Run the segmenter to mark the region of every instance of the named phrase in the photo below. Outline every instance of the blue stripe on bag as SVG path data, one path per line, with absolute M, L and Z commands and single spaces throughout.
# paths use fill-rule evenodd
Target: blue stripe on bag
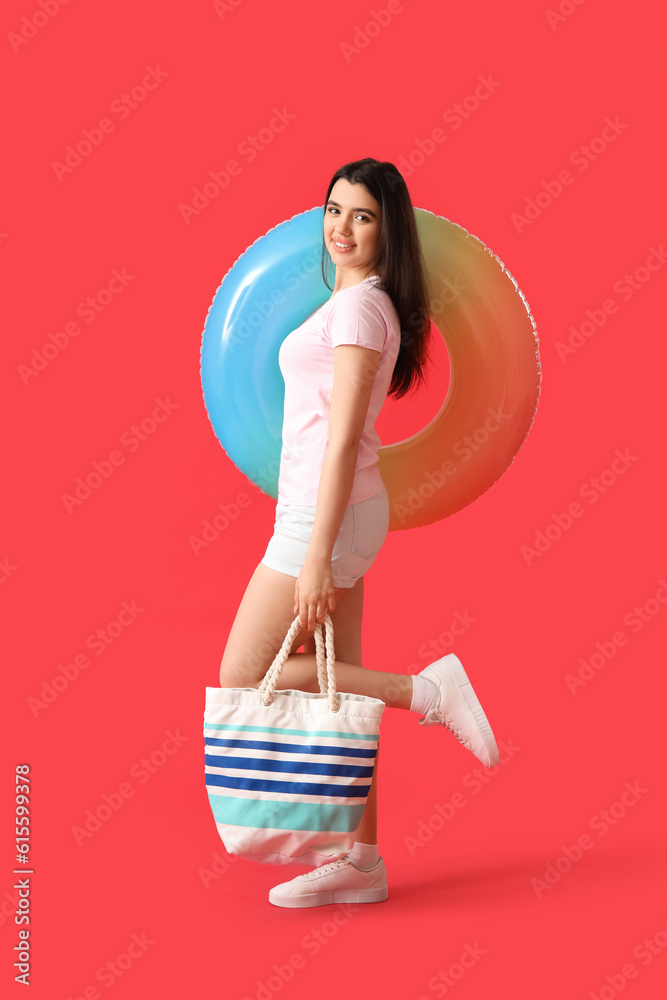
M 268 770 L 285 772 L 347 777 L 373 777 L 373 767 L 366 767 L 342 764 L 335 764 L 299 761 L 290 761 L 278 759 L 231 757 L 224 755 L 205 755 L 205 765 L 216 767 L 231 768 L 240 768 L 248 770 Z
M 272 828 L 299 831 L 339 831 L 350 832 L 358 828 L 365 805 L 353 805 L 281 802 L 234 797 L 209 792 L 209 801 L 215 819 L 218 823 L 258 829 Z
M 379 741 L 379 733 L 372 735 L 346 732 L 321 730 L 323 731 L 310 730 L 288 729 L 276 727 L 270 727 L 247 725 L 220 724 L 205 722 L 203 727 L 206 729 L 230 730 L 235 731 L 248 731 L 272 733 L 282 733 L 286 735 L 290 735 L 316 737 L 320 736 L 349 739 L 370 740 Z
M 332 747 L 317 745 L 280 743 L 267 741 L 257 741 L 215 738 L 211 737 L 205 737 L 205 745 L 212 746 L 234 747 L 252 749 L 267 749 L 285 752 L 308 753 L 339 756 L 349 756 L 371 758 L 376 756 L 377 750 L 348 747 Z
M 371 785 L 355 786 L 328 784 L 312 782 L 305 782 L 275 781 L 267 779 L 249 778 L 222 775 L 206 772 L 206 784 L 231 788 L 265 792 L 282 792 L 296 794 L 311 794 L 324 796 L 353 797 L 366 797 Z

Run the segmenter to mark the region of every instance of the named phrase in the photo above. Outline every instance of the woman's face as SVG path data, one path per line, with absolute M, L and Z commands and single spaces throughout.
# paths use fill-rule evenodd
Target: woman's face
M 325 207 L 323 228 L 325 245 L 336 267 L 359 273 L 359 280 L 373 273 L 380 245 L 381 219 L 381 207 L 362 184 L 352 184 L 342 177 L 334 184 Z

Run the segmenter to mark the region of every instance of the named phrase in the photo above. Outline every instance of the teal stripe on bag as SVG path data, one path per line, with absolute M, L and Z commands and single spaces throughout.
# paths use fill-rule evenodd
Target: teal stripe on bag
M 317 736 L 347 738 L 345 739 L 379 740 L 379 734 L 372 735 L 335 731 L 324 731 L 289 729 L 285 729 L 277 727 L 269 727 L 246 725 L 216 724 L 205 721 L 204 726 L 205 729 L 215 729 L 229 731 L 248 731 L 270 733 L 279 733 L 289 735 Z
M 261 829 L 272 828 L 299 831 L 334 831 L 350 832 L 357 830 L 366 804 L 355 805 L 300 803 L 244 798 L 209 793 L 209 801 L 216 822 L 231 825 Z

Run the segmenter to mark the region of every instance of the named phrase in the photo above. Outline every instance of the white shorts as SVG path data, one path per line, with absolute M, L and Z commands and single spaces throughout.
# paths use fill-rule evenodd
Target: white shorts
M 348 505 L 332 552 L 332 567 L 334 586 L 351 588 L 372 564 L 381 548 L 389 529 L 389 501 L 385 486 L 377 494 L 363 501 Z M 261 562 L 275 570 L 297 577 L 305 560 L 312 531 L 316 507 L 277 504 L 274 531 Z

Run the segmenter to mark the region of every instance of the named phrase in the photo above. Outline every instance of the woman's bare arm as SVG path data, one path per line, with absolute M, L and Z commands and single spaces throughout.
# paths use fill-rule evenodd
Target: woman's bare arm
M 325 607 L 334 611 L 335 602 L 331 563 L 333 548 L 340 529 L 352 490 L 360 440 L 363 434 L 373 383 L 381 357 L 379 351 L 355 345 L 339 345 L 334 350 L 334 376 L 329 415 L 329 439 L 320 477 L 313 529 L 306 559 L 295 588 L 295 611 L 300 610 L 302 627 L 313 629 L 316 621 L 322 621 Z
M 354 345 L 340 345 L 334 349 L 334 377 L 329 416 L 329 439 L 319 483 L 316 512 L 309 550 L 314 555 L 330 560 L 334 546 L 352 490 L 360 440 L 363 434 L 373 383 L 381 355 L 379 351 Z

